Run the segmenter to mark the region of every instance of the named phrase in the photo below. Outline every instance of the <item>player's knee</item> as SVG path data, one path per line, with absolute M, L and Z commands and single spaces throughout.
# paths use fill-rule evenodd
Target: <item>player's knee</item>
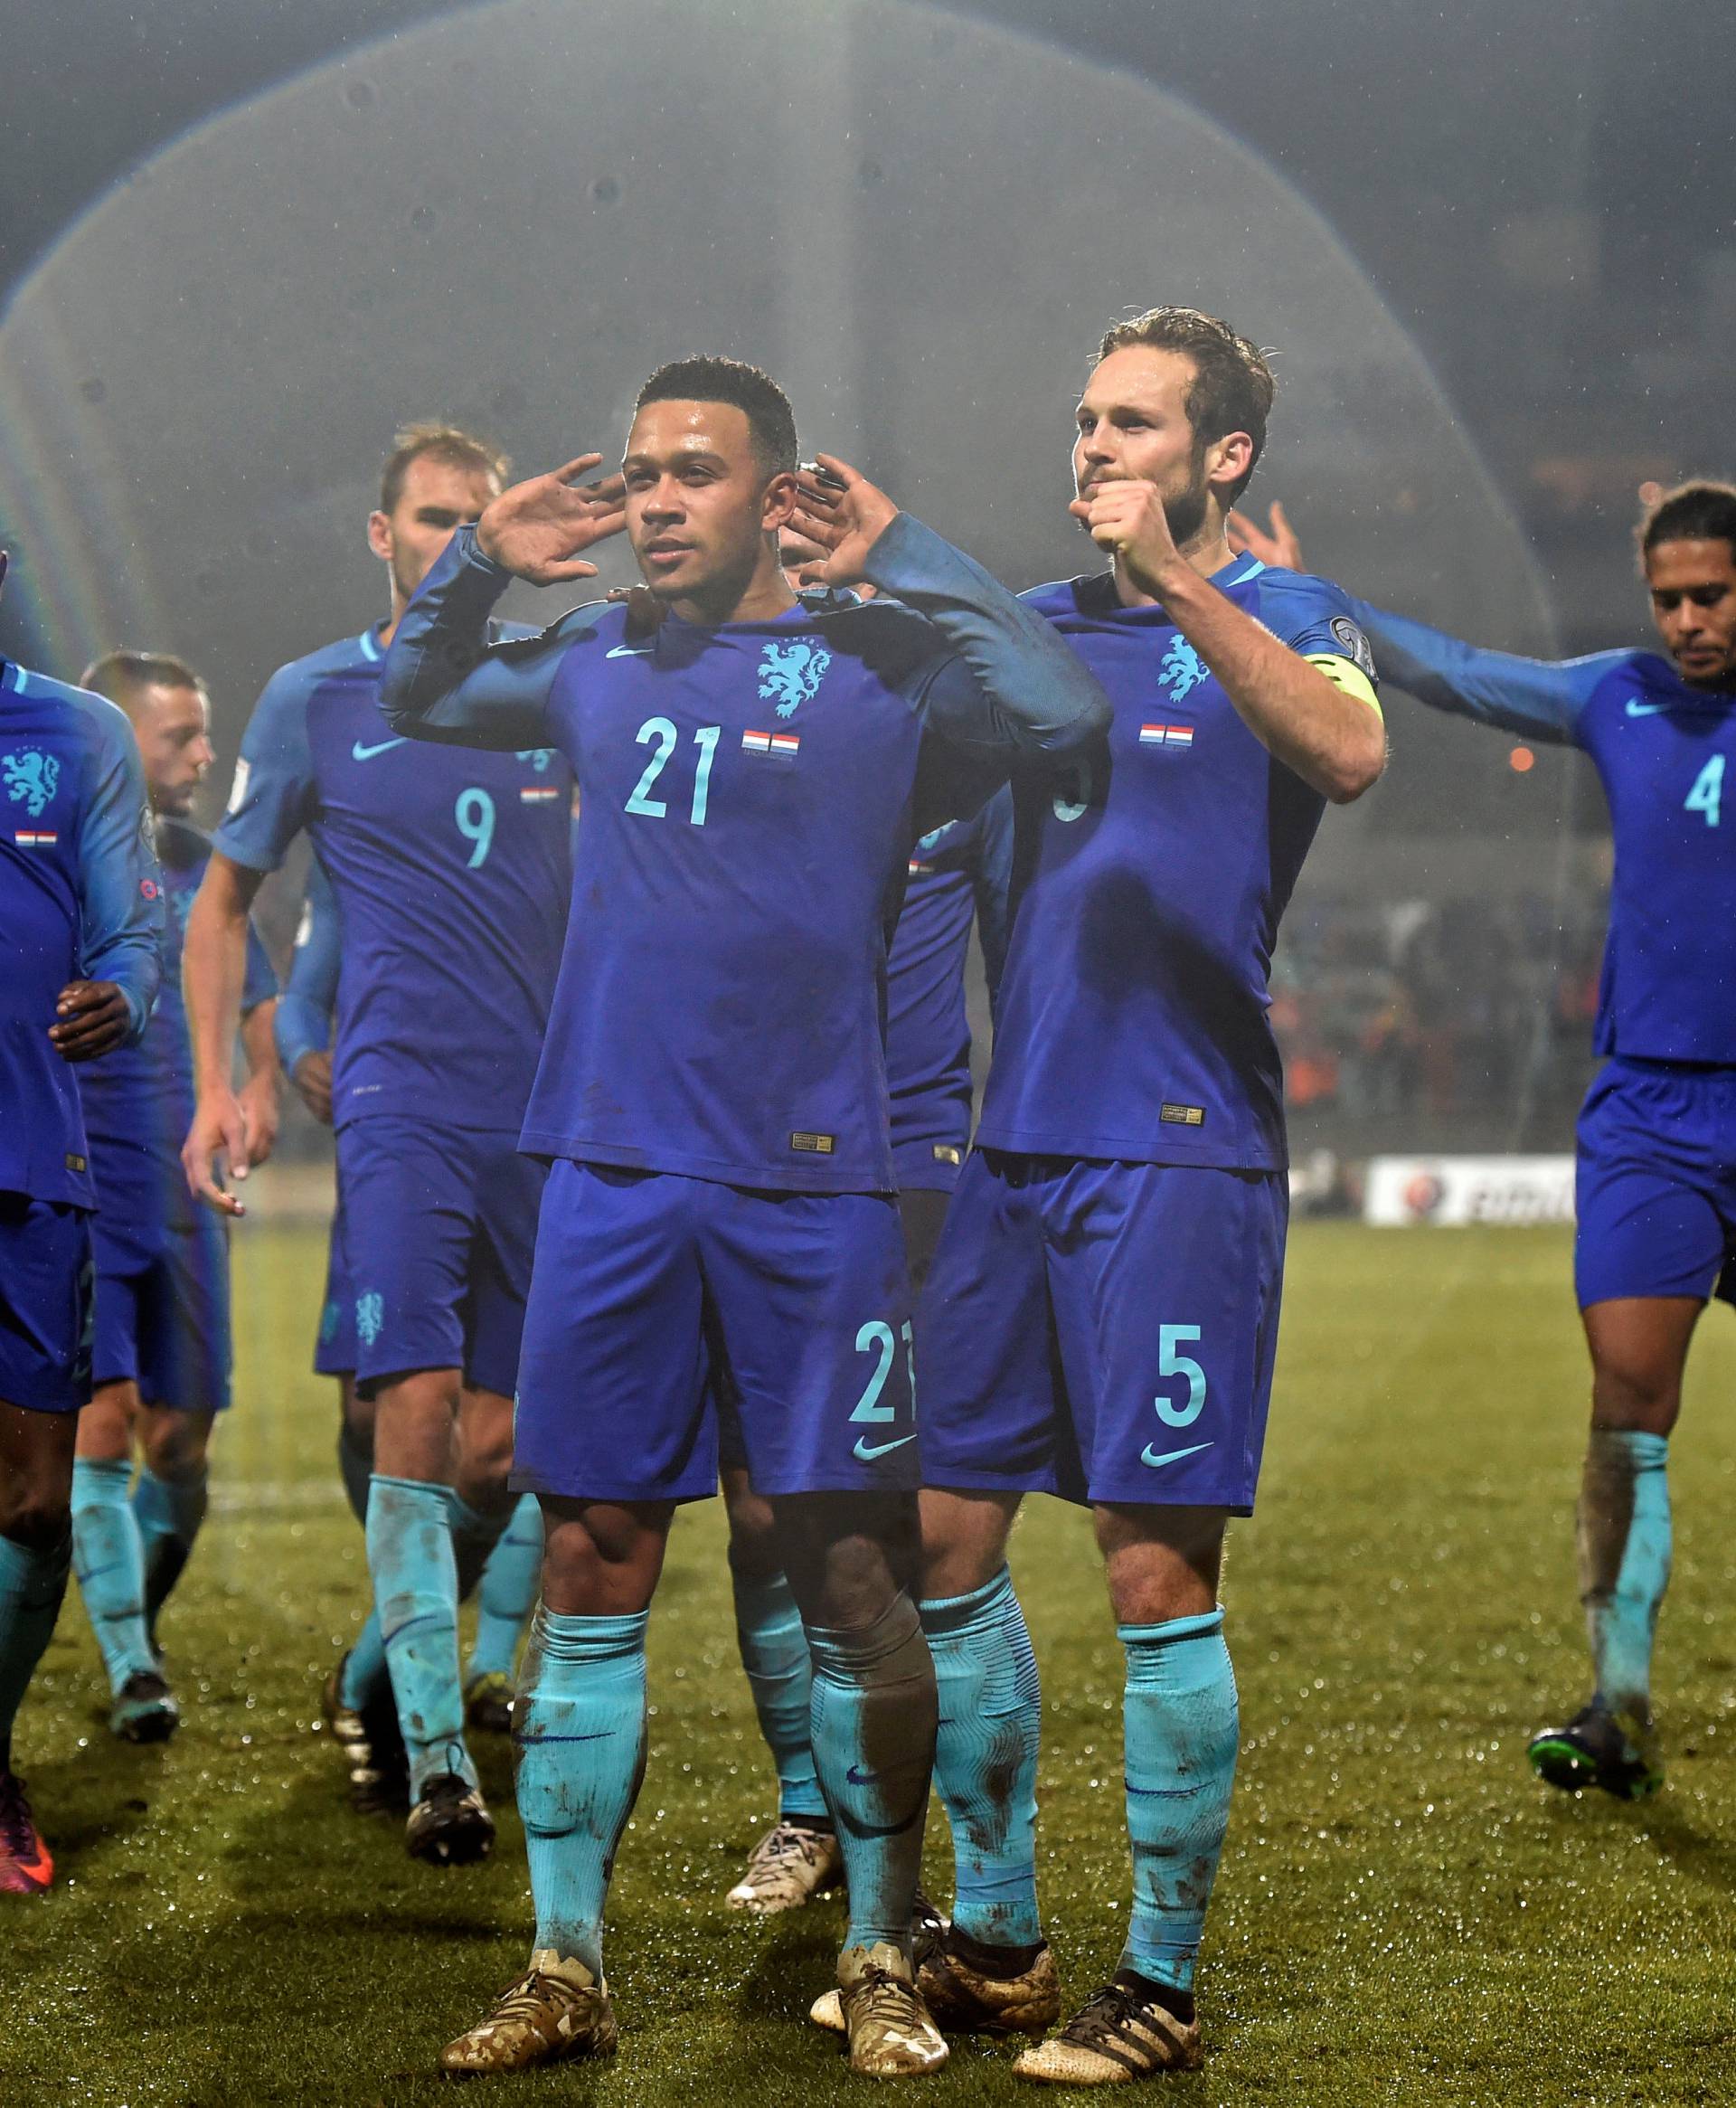
M 145 1431 L 143 1446 L 145 1465 L 156 1477 L 173 1482 L 185 1483 L 199 1479 L 205 1472 L 211 1424 L 209 1414 L 186 1412 L 167 1412 L 152 1414 Z
M 671 1511 L 664 1504 L 638 1508 L 605 1503 L 544 1502 L 543 1597 L 547 1608 L 563 1615 L 631 1615 L 648 1607 L 660 1573 Z
M 1005 1563 L 1007 1543 L 1017 1504 L 997 1497 L 926 1489 L 920 1496 L 921 1595 L 924 1601 L 939 1601 L 974 1593 L 992 1581 Z
M 52 1551 L 65 1541 L 71 1529 L 70 1483 L 61 1485 L 45 1479 L 31 1482 L 0 1480 L 0 1536 L 32 1553 Z
M 797 1600 L 807 1622 L 841 1631 L 868 1627 L 882 1618 L 901 1590 L 914 1592 L 919 1578 L 920 1535 L 914 1496 L 888 1495 L 841 1503 L 836 1496 L 798 1497 L 777 1504 L 778 1546 Z
M 1095 1533 L 1106 1564 L 1106 1576 L 1113 1612 L 1119 1624 L 1151 1624 L 1206 1613 L 1215 1607 L 1226 1519 L 1223 1510 L 1211 1508 L 1100 1506 L 1094 1510 Z
M 1623 1365 L 1601 1359 L 1595 1363 L 1592 1390 L 1593 1423 L 1599 1427 L 1664 1434 L 1671 1431 L 1680 1412 L 1680 1374 L 1637 1365 Z

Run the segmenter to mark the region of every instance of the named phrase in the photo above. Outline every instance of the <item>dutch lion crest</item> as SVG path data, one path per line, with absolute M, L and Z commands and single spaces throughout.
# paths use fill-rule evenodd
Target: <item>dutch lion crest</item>
M 30 818 L 40 818 L 57 791 L 61 770 L 59 758 L 33 748 L 0 757 L 0 771 L 4 771 L 4 783 L 12 802 L 24 802 Z
M 1158 680 L 1165 689 L 1172 703 L 1179 703 L 1198 685 L 1207 677 L 1207 670 L 1194 647 L 1184 638 L 1177 636 L 1173 641 L 1163 661 Z
M 793 715 L 801 704 L 814 695 L 831 663 L 831 653 L 813 640 L 797 640 L 786 644 L 772 641 L 766 643 L 760 674 L 759 696 L 763 700 L 777 699 L 777 714 L 785 720 Z

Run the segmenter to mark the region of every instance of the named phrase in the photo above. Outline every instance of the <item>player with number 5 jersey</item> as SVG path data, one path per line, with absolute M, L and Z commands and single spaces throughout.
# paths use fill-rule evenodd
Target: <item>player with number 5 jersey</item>
M 1608 800 L 1616 855 L 1594 1045 L 1607 1061 L 1588 1093 L 1578 1128 L 1575 1287 L 1593 1367 L 1591 1428 L 1579 1506 L 1580 1580 L 1593 1659 L 1595 1690 L 1577 1716 L 1534 1737 L 1528 1754 L 1539 1777 L 1569 1791 L 1594 1785 L 1622 1800 L 1649 1795 L 1663 1783 L 1649 1690 L 1654 1632 L 1670 1570 L 1671 1523 L 1665 1465 L 1692 1333 L 1709 1298 L 1736 1300 L 1736 488 L 1699 481 L 1656 496 L 1637 531 L 1641 564 L 1664 653 L 1622 648 L 1557 663 L 1477 648 L 1400 615 L 1357 605 L 1387 673 L 1426 704 L 1534 740 L 1578 746 L 1596 766 Z M 1294 534 L 1278 514 L 1274 531 L 1293 548 Z M 1243 543 L 1264 544 L 1263 533 L 1244 522 Z
M 439 1866 L 481 1857 L 494 1836 L 465 1739 L 457 1633 L 459 1567 L 481 1563 L 507 1523 L 513 1395 L 542 1175 L 514 1146 L 547 1019 L 571 894 L 571 770 L 545 743 L 486 755 L 429 751 L 387 729 L 376 706 L 385 650 L 410 594 L 462 521 L 476 519 L 503 481 L 500 459 L 469 435 L 444 427 L 410 427 L 388 458 L 369 539 L 391 577 L 392 619 L 285 666 L 269 680 L 244 734 L 229 807 L 189 925 L 185 956 L 200 1100 L 184 1157 L 195 1193 L 239 1213 L 212 1171 L 217 1150 L 244 1177 L 249 1140 L 229 1091 L 226 1053 L 238 937 L 252 893 L 305 832 L 333 887 L 344 931 L 331 1092 L 358 1386 L 376 1403 L 366 1527 L 370 1572 L 410 1777 L 408 1850 Z M 354 1687 L 332 1722 L 339 1741 L 364 1706 Z

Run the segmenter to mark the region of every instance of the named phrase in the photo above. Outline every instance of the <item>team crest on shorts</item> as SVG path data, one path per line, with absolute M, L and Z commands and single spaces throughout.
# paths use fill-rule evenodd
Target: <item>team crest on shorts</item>
M 363 1346 L 372 1347 L 383 1328 L 383 1297 L 377 1291 L 368 1291 L 357 1298 L 355 1308 L 355 1320 L 358 1338 Z
M 793 715 L 803 702 L 813 698 L 832 662 L 832 655 L 816 639 L 797 639 L 787 643 L 772 640 L 764 645 L 758 694 L 761 700 L 776 700 L 778 716 L 787 719 Z
M 60 758 L 32 747 L 0 757 L 0 770 L 4 775 L 5 787 L 12 803 L 23 802 L 30 818 L 40 818 L 56 793 L 61 773 Z

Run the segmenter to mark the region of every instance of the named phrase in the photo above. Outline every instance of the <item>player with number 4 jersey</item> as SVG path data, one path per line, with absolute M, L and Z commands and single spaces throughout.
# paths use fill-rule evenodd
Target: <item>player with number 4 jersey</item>
M 1591 1427 L 1579 1508 L 1580 1578 L 1596 1676 L 1592 1697 L 1573 1719 L 1533 1739 L 1529 1759 L 1540 1778 L 1569 1791 L 1594 1785 L 1623 1800 L 1649 1795 L 1663 1783 L 1649 1691 L 1654 1631 L 1669 1576 L 1671 1530 L 1665 1463 L 1692 1333 L 1709 1298 L 1736 1299 L 1736 488 L 1701 481 L 1657 496 L 1638 525 L 1639 555 L 1664 654 L 1624 648 L 1555 663 L 1477 648 L 1399 615 L 1356 605 L 1387 673 L 1426 704 L 1533 740 L 1579 746 L 1596 766 L 1608 799 L 1616 859 L 1594 1045 L 1606 1062 L 1588 1093 L 1578 1128 L 1576 1290 L 1593 1366 Z M 1279 546 L 1246 522 L 1243 544 Z M 1292 552 L 1295 534 L 1275 513 L 1274 534 Z

